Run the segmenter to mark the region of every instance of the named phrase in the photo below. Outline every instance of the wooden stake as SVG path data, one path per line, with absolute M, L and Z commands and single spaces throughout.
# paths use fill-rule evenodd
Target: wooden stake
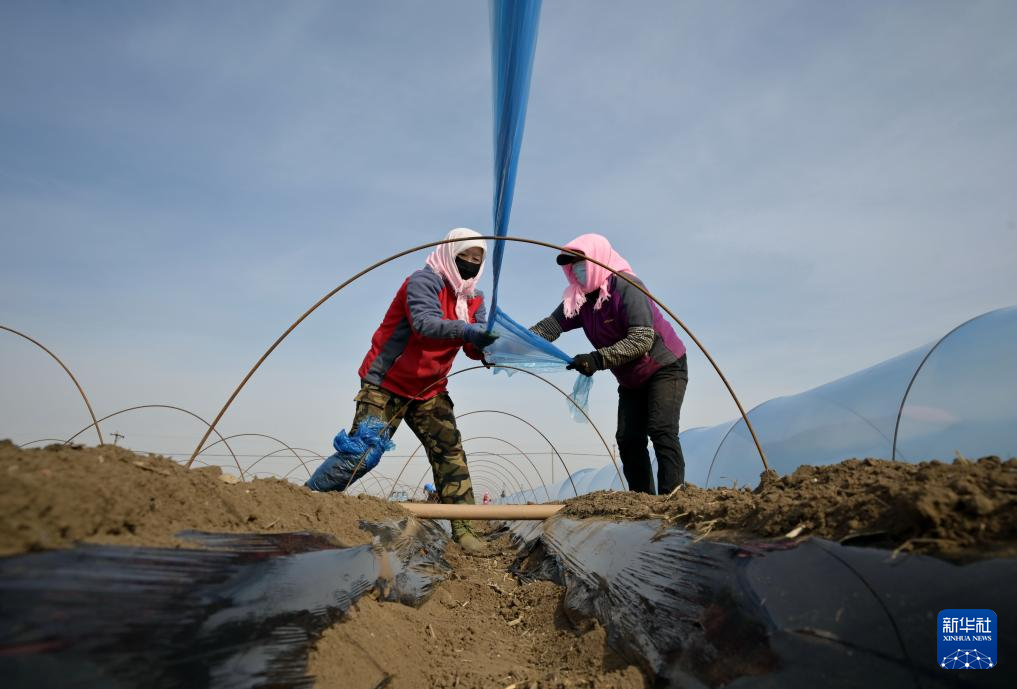
M 558 504 L 511 505 L 495 504 L 485 505 L 400 502 L 399 505 L 416 516 L 429 519 L 499 520 L 543 520 L 552 516 L 565 506 Z

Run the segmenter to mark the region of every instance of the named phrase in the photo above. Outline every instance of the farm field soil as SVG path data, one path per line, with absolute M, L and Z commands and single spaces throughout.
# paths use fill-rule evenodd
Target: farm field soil
M 517 689 L 641 689 L 647 684 L 641 671 L 618 657 L 606 644 L 606 632 L 592 621 L 570 621 L 561 610 L 564 588 L 549 582 L 519 584 L 507 571 L 515 555 L 505 535 L 491 542 L 493 558 L 472 558 L 451 543 L 445 555 L 454 570 L 421 608 L 381 602 L 370 596 L 360 599 L 342 621 L 325 632 L 311 652 L 308 670 L 320 688 L 509 687 Z M 408 516 L 398 505 L 365 496 L 315 493 L 285 481 L 259 479 L 240 483 L 224 483 L 216 467 L 188 471 L 168 458 L 140 456 L 118 447 L 53 447 L 21 451 L 8 441 L 1 441 L 0 456 L 0 554 L 7 555 L 73 546 L 77 542 L 140 546 L 195 547 L 174 535 L 188 529 L 222 532 L 277 532 L 307 530 L 331 534 L 346 545 L 366 544 L 372 537 L 358 527 L 359 520 L 380 521 Z
M 1017 459 L 1003 461 L 994 456 L 972 461 L 959 458 L 950 464 L 936 461 L 913 464 L 872 459 L 849 460 L 830 466 L 803 466 L 787 477 L 765 474 L 756 490 L 688 486 L 671 496 L 653 496 L 631 493 L 598 492 L 568 500 L 562 514 L 570 518 L 662 519 L 720 540 L 816 536 L 845 543 L 864 544 L 935 555 L 954 560 L 1017 556 Z
M 406 516 L 406 512 L 394 504 L 371 497 L 315 493 L 284 480 L 264 479 L 228 484 L 223 481 L 218 466 L 189 470 L 168 458 L 137 455 L 125 449 L 110 446 L 90 447 L 52 445 L 46 448 L 21 450 L 8 441 L 0 441 L 0 555 L 67 547 L 79 542 L 143 546 L 196 547 L 175 537 L 178 532 L 191 529 L 221 532 L 278 532 L 308 530 L 329 533 L 345 546 L 371 542 L 371 536 L 357 526 L 360 519 L 379 521 Z
M 569 620 L 562 611 L 563 588 L 549 582 L 520 583 L 507 572 L 515 554 L 504 535 L 492 541 L 493 558 L 466 557 L 453 543 L 446 553 L 454 572 L 419 609 L 362 597 L 342 622 L 327 630 L 311 651 L 308 670 L 319 687 L 476 687 L 630 689 L 647 686 L 644 675 L 609 649 L 604 631 L 592 621 Z M 1017 555 L 1017 460 L 986 459 L 910 464 L 872 460 L 850 460 L 827 467 L 802 467 L 788 477 L 765 475 L 757 490 L 688 487 L 672 496 L 650 496 L 627 493 L 597 493 L 567 501 L 563 514 L 570 518 L 661 519 L 715 539 L 739 540 L 810 536 L 922 552 L 958 560 Z M 359 520 L 380 521 L 407 516 L 398 505 L 365 496 L 314 493 L 285 481 L 259 479 L 240 483 L 225 483 L 216 467 L 188 471 L 171 459 L 141 456 L 116 447 L 63 447 L 23 450 L 4 440 L 0 449 L 0 555 L 73 546 L 77 542 L 178 547 L 188 545 L 174 535 L 188 529 L 228 532 L 277 532 L 305 530 L 329 533 L 346 546 L 370 542 L 370 535 L 358 527 Z

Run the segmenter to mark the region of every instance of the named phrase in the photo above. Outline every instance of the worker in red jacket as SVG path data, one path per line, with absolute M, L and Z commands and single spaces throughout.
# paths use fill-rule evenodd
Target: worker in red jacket
M 482 360 L 482 350 L 496 339 L 486 331 L 486 312 L 478 285 L 486 255 L 486 242 L 473 230 L 458 227 L 445 237 L 457 241 L 436 246 L 423 267 L 405 279 L 372 339 L 371 347 L 360 368 L 361 388 L 356 397 L 356 414 L 347 439 L 359 437 L 358 428 L 364 422 L 387 424 L 385 442 L 404 419 L 425 448 L 441 503 L 475 503 L 467 462 L 453 411 L 453 404 L 447 392 L 447 375 L 460 348 L 472 359 Z M 328 459 L 306 485 L 317 490 L 343 490 L 377 464 L 385 447 L 367 455 L 374 463 L 359 461 L 365 470 L 343 474 L 345 482 L 329 475 Z M 487 549 L 466 520 L 452 520 L 453 539 L 468 552 L 478 555 Z

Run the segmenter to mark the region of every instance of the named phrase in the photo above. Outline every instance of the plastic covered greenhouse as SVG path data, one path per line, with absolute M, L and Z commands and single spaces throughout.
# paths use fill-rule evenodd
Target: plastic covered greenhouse
M 770 399 L 747 412 L 772 469 L 783 475 L 804 464 L 825 465 L 851 458 L 877 458 L 911 462 L 991 455 L 1017 456 L 1017 306 L 988 312 L 961 324 L 937 340 L 876 365 L 796 395 Z M 689 429 L 679 435 L 686 461 L 686 480 L 700 486 L 756 486 L 762 466 L 745 421 L 740 418 L 714 426 Z M 626 487 L 610 462 L 598 469 L 583 469 L 572 474 L 575 490 L 567 478 L 546 488 L 553 501 L 600 490 L 618 490 Z M 547 500 L 541 487 L 506 497 L 506 502 L 540 502 Z

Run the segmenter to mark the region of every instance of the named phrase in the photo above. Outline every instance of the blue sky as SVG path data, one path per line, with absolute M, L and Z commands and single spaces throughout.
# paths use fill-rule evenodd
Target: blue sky
M 296 316 L 342 280 L 388 253 L 439 238 L 453 226 L 489 231 L 492 186 L 489 35 L 485 2 L 89 3 L 10 2 L 0 5 L 0 322 L 38 338 L 67 360 L 101 413 L 143 403 L 177 404 L 211 418 L 255 359 Z M 1017 269 L 1017 47 L 1011 37 L 1017 10 L 1012 2 L 643 2 L 549 2 L 543 8 L 511 233 L 561 243 L 589 230 L 607 234 L 651 289 L 676 311 L 711 350 L 749 406 L 826 382 L 930 341 L 975 314 L 1015 303 L 1013 276 Z M 241 395 L 221 427 L 225 433 L 264 432 L 324 453 L 334 432 L 349 423 L 359 361 L 399 281 L 425 259 L 420 253 L 374 272 L 326 305 L 288 339 Z M 0 435 L 18 441 L 70 435 L 85 424 L 84 410 L 61 371 L 41 353 L 10 335 L 0 338 Z M 458 409 L 502 408 L 534 419 L 563 450 L 603 453 L 590 429 L 569 421 L 561 400 L 538 383 L 466 373 L 451 385 Z M 551 311 L 564 285 L 550 252 L 513 245 L 507 250 L 503 305 L 519 321 L 533 322 Z M 200 436 L 198 425 L 164 412 L 144 412 L 112 422 L 136 449 L 187 452 Z M 682 426 L 715 424 L 735 415 L 721 385 L 696 353 Z M 505 436 L 527 449 L 547 449 L 522 426 L 472 416 L 463 433 Z M 613 436 L 615 385 L 603 374 L 594 385 L 593 418 Z M 398 454 L 417 446 L 405 429 L 397 435 Z M 586 351 L 581 335 L 568 336 L 564 349 Z M 598 465 L 604 458 L 574 456 L 575 466 Z M 276 449 L 251 442 L 249 454 Z

